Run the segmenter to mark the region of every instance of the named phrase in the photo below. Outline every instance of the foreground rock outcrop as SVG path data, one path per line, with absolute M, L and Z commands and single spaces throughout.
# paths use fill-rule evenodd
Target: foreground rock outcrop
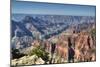
M 40 64 L 44 64 L 45 63 L 42 59 L 37 57 L 36 55 L 31 55 L 33 56 L 24 56 L 18 59 L 15 59 L 11 60 L 12 66 L 21 65 L 29 65 Z

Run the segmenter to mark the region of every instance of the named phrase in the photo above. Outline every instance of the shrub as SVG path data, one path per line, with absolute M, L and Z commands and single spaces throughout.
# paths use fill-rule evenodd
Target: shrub
M 42 58 L 45 62 L 45 64 L 48 60 L 49 62 L 49 58 L 48 54 L 50 53 L 46 52 L 43 48 L 40 47 L 42 46 L 39 46 L 35 48 L 28 54 L 31 55 L 35 55 Z
M 95 37 L 96 35 L 96 29 L 92 29 L 91 31 L 91 35 Z

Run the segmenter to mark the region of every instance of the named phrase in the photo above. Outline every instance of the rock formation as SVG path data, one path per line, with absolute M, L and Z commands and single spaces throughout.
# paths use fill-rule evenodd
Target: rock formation
M 44 64 L 44 61 L 40 58 L 39 58 L 35 55 L 31 55 L 33 56 L 24 56 L 18 59 L 13 59 L 12 62 L 11 60 L 12 66 L 21 65 L 29 65 L 40 64 Z

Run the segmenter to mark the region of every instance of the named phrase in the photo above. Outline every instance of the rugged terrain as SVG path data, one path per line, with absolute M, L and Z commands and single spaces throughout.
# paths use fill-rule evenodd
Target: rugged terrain
M 26 15 L 22 18 L 24 19 L 18 19 L 21 21 L 15 21 L 16 18 L 13 18 L 11 22 L 12 23 L 11 34 L 12 32 L 11 43 L 11 61 L 12 65 L 25 65 L 42 64 L 50 64 L 59 63 L 76 62 L 94 61 L 96 60 L 96 38 L 95 21 L 95 17 L 87 16 L 75 16 L 51 15 L 40 15 L 26 16 Z M 19 16 L 21 16 L 20 14 Z M 16 17 L 15 15 L 14 17 Z M 18 18 L 18 15 L 17 16 Z

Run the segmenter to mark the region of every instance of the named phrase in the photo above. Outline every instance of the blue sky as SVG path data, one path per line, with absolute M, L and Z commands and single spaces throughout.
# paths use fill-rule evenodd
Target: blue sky
M 82 16 L 95 16 L 95 8 L 97 7 L 93 6 L 85 6 L 77 5 L 65 4 L 67 5 L 63 4 L 56 4 L 44 3 L 30 2 L 25 2 L 15 1 L 17 2 L 13 1 L 12 2 L 12 13 L 14 14 L 18 14 L 16 13 L 21 14 L 43 14 L 58 15 L 67 15 Z

